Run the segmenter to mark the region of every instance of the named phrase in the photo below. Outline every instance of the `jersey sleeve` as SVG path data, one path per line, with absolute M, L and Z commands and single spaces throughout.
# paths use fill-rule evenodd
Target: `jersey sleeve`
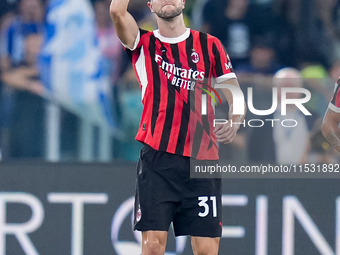
M 120 41 L 124 48 L 125 48 L 125 52 L 126 52 L 129 59 L 132 63 L 134 65 L 142 53 L 141 50 L 143 47 L 143 45 L 147 45 L 149 40 L 148 39 L 150 36 L 150 32 L 146 30 L 139 28 L 138 31 L 138 33 L 134 43 L 134 46 L 131 48 Z
M 127 50 L 133 51 L 136 50 L 140 43 L 141 42 L 140 37 L 141 33 L 141 29 L 139 28 L 137 36 L 135 40 L 133 48 L 131 48 L 125 44 L 121 41 L 120 41 L 124 48 Z
M 333 97 L 330 103 L 329 104 L 329 109 L 330 109 L 335 112 L 340 113 L 340 77 L 335 85 L 335 87 Z
M 220 41 L 216 38 L 213 43 L 213 49 L 212 49 L 214 60 L 213 74 L 216 79 L 217 83 L 221 83 L 230 79 L 236 78 L 236 74 L 235 74 L 231 63 L 230 58 L 227 52 Z
M 134 46 L 131 48 L 120 41 L 123 46 L 129 55 L 130 52 L 131 53 L 138 51 L 145 42 L 146 40 L 146 34 L 150 33 L 149 32 L 149 31 L 139 28 L 137 36 L 134 43 Z

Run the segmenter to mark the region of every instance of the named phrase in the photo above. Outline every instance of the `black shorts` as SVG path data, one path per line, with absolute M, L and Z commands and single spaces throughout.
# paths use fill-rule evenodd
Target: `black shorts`
M 158 151 L 145 144 L 140 153 L 140 157 L 137 167 L 137 178 L 134 217 L 134 230 L 145 231 L 153 230 L 158 231 L 168 231 L 172 221 L 173 224 L 175 236 L 186 235 L 205 237 L 221 237 L 222 230 L 221 179 L 210 179 L 212 178 L 198 179 L 190 178 L 190 158 L 165 152 Z

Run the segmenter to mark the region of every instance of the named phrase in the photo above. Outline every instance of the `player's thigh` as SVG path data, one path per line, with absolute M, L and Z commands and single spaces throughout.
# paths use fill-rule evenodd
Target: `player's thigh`
M 175 234 L 176 236 L 185 235 L 200 237 L 211 237 L 209 238 L 221 237 L 222 231 L 222 223 L 221 184 L 221 179 L 212 179 L 208 178 L 204 179 L 197 179 L 191 178 L 185 186 L 181 203 L 176 214 L 173 222 Z
M 173 155 L 155 150 L 149 146 L 144 146 L 141 152 L 137 168 L 137 178 L 135 200 L 135 211 L 134 230 L 143 231 L 168 231 L 170 225 L 173 220 L 180 201 L 180 185 L 178 184 L 181 180 L 176 173 L 178 167 L 176 164 L 177 160 Z
M 165 231 L 145 231 L 143 232 L 142 233 L 142 255 L 151 255 L 149 254 L 156 255 L 162 255 L 165 253 L 167 238 L 167 232 Z
M 218 255 L 219 246 L 220 238 L 197 237 L 196 237 L 194 235 L 191 239 L 192 248 L 194 253 L 194 255 Z

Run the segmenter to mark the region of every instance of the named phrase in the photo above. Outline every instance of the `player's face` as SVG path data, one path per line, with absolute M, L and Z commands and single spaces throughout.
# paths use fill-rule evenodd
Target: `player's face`
M 156 14 L 159 18 L 167 20 L 170 20 L 178 16 L 182 13 L 182 11 L 184 8 L 185 0 L 151 0 L 148 4 L 149 7 L 152 12 Z

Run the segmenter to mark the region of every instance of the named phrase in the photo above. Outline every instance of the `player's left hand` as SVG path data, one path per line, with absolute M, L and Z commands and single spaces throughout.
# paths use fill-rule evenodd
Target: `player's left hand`
M 223 124 L 216 124 L 215 128 L 213 132 L 216 133 L 217 141 L 225 144 L 231 143 L 234 139 L 237 133 L 237 130 L 240 128 L 238 127 L 240 126 L 236 125 L 231 126 L 231 121 L 227 122 L 229 123 Z

